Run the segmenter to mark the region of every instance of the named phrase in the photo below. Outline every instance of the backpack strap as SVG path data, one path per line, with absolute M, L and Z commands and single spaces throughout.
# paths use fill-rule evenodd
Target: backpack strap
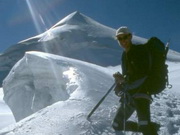
M 149 64 L 148 75 L 147 75 L 148 77 L 151 73 L 152 65 L 153 60 L 152 59 L 152 55 L 149 49 L 148 52 L 148 56 Z

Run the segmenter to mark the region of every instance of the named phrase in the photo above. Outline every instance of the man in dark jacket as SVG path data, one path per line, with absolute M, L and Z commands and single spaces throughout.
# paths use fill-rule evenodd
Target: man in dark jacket
M 113 75 L 117 84 L 115 89 L 115 93 L 118 95 L 119 93 L 123 93 L 121 96 L 121 104 L 117 112 L 112 125 L 115 130 L 126 131 L 138 132 L 142 132 L 143 134 L 144 135 L 158 135 L 157 130 L 158 130 L 158 126 L 156 123 L 152 123 L 150 117 L 150 109 L 151 97 L 148 93 L 147 87 L 146 83 L 148 83 L 147 75 L 148 75 L 150 64 L 149 55 L 148 51 L 144 45 L 136 45 L 132 44 L 132 35 L 130 31 L 127 27 L 124 26 L 119 28 L 116 32 L 116 37 L 120 46 L 124 49 L 124 51 L 122 55 L 122 74 L 116 73 Z M 138 123 L 136 123 L 132 121 L 128 121 L 128 118 L 132 115 L 135 110 L 137 113 L 138 119 Z M 130 86 L 134 84 L 132 83 L 140 83 L 135 87 L 131 88 Z M 122 76 L 125 78 L 122 82 Z

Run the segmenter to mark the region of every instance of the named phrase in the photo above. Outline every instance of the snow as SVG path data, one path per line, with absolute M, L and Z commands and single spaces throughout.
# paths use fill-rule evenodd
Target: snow
M 117 133 L 112 129 L 111 124 L 119 103 L 119 98 L 112 91 L 91 117 L 90 121 L 86 119 L 87 115 L 112 85 L 114 82 L 112 75 L 114 72 L 121 71 L 120 65 L 110 63 L 114 61 L 120 64 L 120 60 L 116 59 L 121 55 L 122 49 L 117 46 L 116 41 L 112 40 L 115 30 L 107 27 L 78 12 L 74 12 L 55 25 L 49 30 L 42 34 L 23 41 L 19 44 L 11 48 L 2 55 L 0 59 L 5 60 L 0 69 L 8 68 L 12 69 L 4 80 L 3 86 L 0 90 L 0 135 L 74 135 L 124 135 L 121 132 Z M 172 89 L 167 89 L 156 97 L 153 98 L 154 100 L 151 105 L 152 120 L 162 125 L 159 132 L 160 135 L 180 135 L 180 93 L 178 89 L 180 86 L 179 82 L 180 62 L 180 53 L 170 50 L 168 54 L 169 76 L 169 83 L 173 85 Z M 41 45 L 44 44 L 49 53 L 45 53 L 23 49 L 31 46 L 36 48 L 35 44 Z M 143 43 L 148 40 L 133 35 L 133 43 Z M 10 62 L 15 61 L 18 56 L 18 62 L 12 68 L 8 67 Z M 135 113 L 130 119 L 137 121 Z M 61 43 L 61 47 L 54 46 L 55 43 Z M 26 53 L 23 55 L 18 53 L 22 50 Z M 131 135 L 134 133 L 128 132 L 127 135 Z M 23 46 L 24 48 L 18 49 Z M 61 56 L 57 56 L 61 53 Z

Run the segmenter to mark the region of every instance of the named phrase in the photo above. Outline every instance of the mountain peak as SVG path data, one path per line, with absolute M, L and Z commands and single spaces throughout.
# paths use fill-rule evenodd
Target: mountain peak
M 73 13 L 69 15 L 68 24 L 71 23 L 69 24 L 77 22 L 83 23 L 87 23 L 87 19 L 88 17 L 84 15 L 77 11 L 73 12 Z
M 76 12 L 71 13 L 71 15 L 76 16 L 82 16 L 82 14 L 78 11 L 74 11 Z
M 94 21 L 94 20 L 86 16 L 78 11 L 76 11 L 72 13 L 67 16 L 52 27 L 53 28 L 58 27 L 56 26 L 60 26 L 66 24 L 74 25 L 83 24 L 88 24 L 96 21 Z

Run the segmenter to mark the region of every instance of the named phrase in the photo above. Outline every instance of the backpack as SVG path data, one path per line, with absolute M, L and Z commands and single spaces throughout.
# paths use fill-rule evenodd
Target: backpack
M 168 65 L 166 63 L 167 51 L 168 53 L 169 47 L 167 46 L 165 46 L 165 44 L 157 38 L 155 37 L 151 37 L 145 45 L 147 47 L 149 54 L 149 62 L 150 60 L 148 76 L 147 81 L 147 85 L 148 93 L 152 95 L 154 94 L 158 94 L 162 92 L 166 87 L 168 87 L 170 88 L 171 86 L 168 81 Z

